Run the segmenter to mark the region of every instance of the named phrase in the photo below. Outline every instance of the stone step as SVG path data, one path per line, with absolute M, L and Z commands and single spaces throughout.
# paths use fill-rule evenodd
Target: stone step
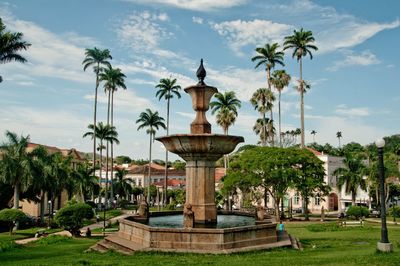
M 119 251 L 123 251 L 123 253 L 127 253 L 131 254 L 136 251 L 138 250 L 142 250 L 143 248 L 142 246 L 138 244 L 123 238 L 119 237 L 116 235 L 110 235 L 104 239 L 105 243 L 106 243 L 114 249 L 114 250 Z
M 96 244 L 90 247 L 87 251 L 94 251 L 102 253 L 104 253 L 108 251 L 108 248 L 104 247 L 103 245 L 99 245 L 97 242 Z

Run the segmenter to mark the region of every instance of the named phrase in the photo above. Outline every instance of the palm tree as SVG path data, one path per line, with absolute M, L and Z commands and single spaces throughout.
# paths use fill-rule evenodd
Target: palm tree
M 94 108 L 94 118 L 93 125 L 97 124 L 96 118 L 97 114 L 97 98 L 99 83 L 99 74 L 101 70 L 101 66 L 105 65 L 110 67 L 112 65 L 107 61 L 113 59 L 108 49 L 101 50 L 95 47 L 92 49 L 85 49 L 85 58 L 82 63 L 84 66 L 84 72 L 88 67 L 93 65 L 94 71 L 96 75 L 95 93 Z M 96 166 L 96 127 L 93 127 L 94 132 L 93 143 L 93 170 Z
M 315 41 L 311 31 L 304 31 L 302 27 L 299 31 L 294 30 L 294 34 L 290 36 L 284 37 L 284 50 L 289 49 L 293 49 L 292 57 L 296 57 L 300 65 L 300 88 L 299 86 L 300 94 L 300 98 L 301 120 L 301 148 L 305 148 L 304 123 L 304 90 L 303 86 L 304 86 L 302 75 L 302 58 L 309 55 L 311 60 L 313 57 L 311 50 L 317 51 L 319 49 L 313 44 Z
M 270 80 L 271 82 L 278 91 L 278 97 L 279 127 L 280 147 L 282 147 L 281 120 L 281 93 L 284 88 L 289 85 L 289 84 L 291 77 L 289 74 L 287 74 L 285 70 L 278 70 L 274 71 Z
M 241 107 L 241 101 L 236 98 L 235 92 L 231 91 L 227 91 L 229 92 L 219 93 L 215 94 L 216 101 L 211 101 L 210 105 L 212 112 L 210 113 L 215 114 L 217 111 L 216 120 L 217 124 L 221 126 L 225 135 L 227 135 L 229 127 L 234 124 L 235 120 L 238 115 L 237 109 Z M 228 159 L 227 155 L 224 155 L 224 164 L 225 172 L 228 164 Z
M 2 159 L 0 162 L 0 180 L 6 184 L 8 184 L 12 186 L 14 190 L 14 207 L 12 208 L 19 209 L 19 201 L 20 193 L 24 191 L 28 188 L 32 181 L 32 172 L 31 161 L 29 156 L 26 151 L 29 141 L 29 136 L 22 136 L 18 137 L 14 132 L 6 131 L 6 137 L 8 142 L 2 144 L 1 151 L 2 149 Z
M 337 185 L 340 191 L 344 184 L 346 193 L 351 193 L 352 201 L 352 205 L 355 206 L 356 200 L 357 191 L 359 187 L 365 190 L 366 188 L 366 183 L 363 177 L 364 177 L 365 170 L 366 168 L 363 162 L 362 157 L 350 154 L 346 154 L 343 163 L 345 167 L 341 167 L 336 169 L 333 173 L 338 179 Z
M 115 192 L 120 195 L 121 198 L 125 198 L 131 194 L 133 190 L 132 186 L 133 180 L 130 178 L 125 178 L 125 176 L 128 172 L 127 170 L 123 169 L 117 169 L 116 172 L 114 181 L 113 185 L 115 186 Z
M 317 132 L 314 130 L 312 130 L 311 133 L 313 136 L 313 141 L 315 144 L 315 136 Z
M 262 121 L 266 121 L 266 115 L 265 115 L 267 111 L 272 110 L 273 105 L 273 101 L 275 101 L 275 97 L 272 92 L 272 91 L 265 88 L 259 88 L 252 96 L 250 100 L 250 102 L 254 107 L 262 116 Z M 261 141 L 262 146 L 266 146 L 267 136 L 271 136 L 271 132 L 266 129 L 268 128 L 265 128 L 262 132 L 263 136 L 260 135 Z M 271 124 L 273 129 L 273 121 L 272 119 L 268 119 L 268 124 Z M 263 123 L 265 127 L 266 125 L 267 127 L 267 123 Z
M 166 122 L 167 122 L 166 126 L 167 130 L 167 135 L 169 135 L 169 119 L 170 105 L 170 101 L 174 96 L 175 95 L 179 100 L 181 97 L 179 90 L 181 90 L 181 86 L 176 84 L 177 80 L 178 79 L 164 78 L 159 80 L 159 84 L 157 84 L 155 88 L 159 89 L 156 93 L 156 97 L 158 97 L 159 101 L 163 98 L 167 101 L 167 118 Z M 165 168 L 164 191 L 165 194 L 163 198 L 164 198 L 164 204 L 166 204 L 167 196 L 167 190 L 168 168 L 168 150 L 166 150 Z
M 150 138 L 149 145 L 149 161 L 148 182 L 148 186 L 147 201 L 149 204 L 150 200 L 150 193 L 151 177 L 152 147 L 152 143 L 157 129 L 158 130 L 161 126 L 163 129 L 167 129 L 164 123 L 164 118 L 160 117 L 158 113 L 158 111 L 154 112 L 153 113 L 150 109 L 146 109 L 146 111 L 141 113 L 135 123 L 140 125 L 139 126 L 137 130 L 139 130 L 143 128 L 147 128 L 146 133 L 149 134 Z
M 111 127 L 113 127 L 113 112 L 114 92 L 118 90 L 118 88 L 126 89 L 125 80 L 126 76 L 121 72 L 121 69 L 117 68 L 115 69 L 110 66 L 107 68 L 103 69 L 102 73 L 99 74 L 99 81 L 105 81 L 104 88 L 106 93 L 108 90 L 108 100 L 107 121 L 107 125 L 110 125 L 110 106 L 111 108 Z M 115 198 L 114 197 L 112 181 L 113 183 L 113 142 L 111 142 L 111 156 L 112 160 L 111 167 L 111 199 Z M 109 142 L 107 142 L 106 161 L 106 179 L 108 179 L 109 153 L 108 154 L 109 148 Z M 111 101 L 109 100 L 111 96 Z
M 76 168 L 76 169 L 73 170 L 72 174 L 74 182 L 75 190 L 78 196 L 78 199 L 83 202 L 85 201 L 85 195 L 88 195 L 93 194 L 94 189 L 98 183 L 96 176 L 94 174 L 94 169 L 90 167 L 86 164 L 82 164 L 78 164 Z
M 256 134 L 260 136 L 260 142 L 262 143 L 266 143 L 267 139 L 266 139 L 268 135 L 272 132 L 274 132 L 274 129 L 270 119 L 268 118 L 258 118 L 253 128 L 253 130 Z
M 338 145 L 339 149 L 341 147 L 341 143 L 340 140 L 342 137 L 342 132 L 340 131 L 339 130 L 336 134 L 337 139 L 338 137 L 339 147 Z
M 24 63 L 27 61 L 24 57 L 17 53 L 22 50 L 27 50 L 30 45 L 32 45 L 22 40 L 23 33 L 18 32 L 14 33 L 9 31 L 6 31 L 6 27 L 3 23 L 0 17 L 0 64 L 7 63 L 13 61 Z M 0 83 L 3 79 L 0 75 Z
M 100 141 L 100 147 L 103 147 L 103 141 L 111 141 L 116 143 L 119 144 L 118 135 L 117 131 L 116 131 L 115 127 L 111 127 L 110 125 L 104 125 L 103 122 L 99 122 L 95 128 L 93 124 L 91 124 L 87 127 L 92 131 L 87 132 L 82 136 L 84 137 L 91 136 L 93 139 L 95 135 L 94 131 L 95 133 L 96 131 L 96 136 Z M 100 149 L 100 171 L 99 184 L 101 183 L 102 175 L 102 149 Z M 108 180 L 106 178 L 106 190 L 108 185 Z M 106 203 L 107 201 L 107 192 L 105 197 Z
M 277 64 L 281 64 L 279 65 L 284 66 L 283 58 L 285 54 L 281 51 L 278 52 L 277 49 L 279 48 L 279 44 L 278 43 L 274 43 L 271 45 L 266 43 L 264 47 L 258 47 L 254 50 L 259 54 L 250 59 L 254 62 L 257 61 L 255 68 L 257 68 L 262 65 L 264 65 L 267 73 L 267 82 L 268 88 L 271 92 L 271 69 L 273 69 L 276 65 Z M 272 123 L 273 121 L 273 115 L 272 108 L 268 111 L 270 111 L 270 119 Z M 272 136 L 272 144 L 274 147 L 274 136 Z

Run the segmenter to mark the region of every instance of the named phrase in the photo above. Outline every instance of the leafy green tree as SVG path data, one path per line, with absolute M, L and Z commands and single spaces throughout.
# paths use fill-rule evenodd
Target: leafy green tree
M 72 169 L 72 179 L 74 183 L 74 190 L 77 195 L 80 202 L 85 202 L 85 198 L 89 198 L 89 195 L 93 195 L 95 190 L 98 185 L 98 181 L 95 175 L 94 174 L 94 169 L 90 167 L 89 166 L 88 164 L 84 163 L 79 163 L 81 164 L 77 164 L 76 169 Z
M 20 221 L 26 217 L 25 213 L 17 209 L 4 209 L 0 211 L 0 221 L 6 222 L 8 224 L 9 228 L 9 234 L 12 235 L 13 229 L 16 223 Z
M 6 184 L 8 184 L 12 186 L 14 190 L 14 209 L 19 209 L 19 200 L 21 191 L 26 191 L 31 184 L 32 180 L 32 170 L 31 159 L 29 155 L 27 154 L 26 149 L 28 146 L 29 140 L 29 136 L 22 136 L 18 137 L 14 132 L 6 131 L 5 135 L 8 141 L 2 144 L 1 148 L 2 152 L 2 159 L 0 162 L 0 180 Z
M 107 125 L 114 126 L 113 122 L 114 110 L 113 112 L 114 102 L 114 93 L 120 88 L 126 90 L 125 79 L 126 77 L 119 68 L 113 68 L 109 65 L 108 67 L 103 69 L 103 70 L 99 75 L 99 80 L 105 82 L 104 85 L 105 92 L 109 91 L 108 92 L 108 98 L 107 121 Z M 108 140 L 106 149 L 106 179 L 108 180 L 109 155 L 109 144 L 111 144 L 111 154 L 110 154 L 112 162 L 111 163 L 111 169 L 110 173 L 111 177 L 110 176 L 111 184 L 111 199 L 115 198 L 114 197 L 113 184 L 113 157 L 114 159 L 113 152 L 113 146 L 114 142 L 112 140 Z
M 184 170 L 186 166 L 186 162 L 180 160 L 176 160 L 172 163 L 172 167 L 177 170 Z
M 279 126 L 279 133 L 278 131 L 280 142 L 280 147 L 282 147 L 282 141 L 281 120 L 281 93 L 284 88 L 288 86 L 291 79 L 291 75 L 287 74 L 285 70 L 278 70 L 274 71 L 271 78 L 270 77 L 270 81 L 278 91 L 278 106 Z
M 235 191 L 238 187 L 243 193 L 256 192 L 258 188 L 269 193 L 273 198 L 276 217 L 278 222 L 280 218 L 279 203 L 290 187 L 295 186 L 294 182 L 298 173 L 298 166 L 297 149 L 293 148 L 259 147 L 243 150 L 232 162 L 227 175 L 223 180 L 223 191 Z M 256 200 L 259 198 L 256 195 Z
M 107 49 L 102 50 L 95 47 L 92 49 L 85 49 L 85 58 L 82 63 L 84 66 L 84 72 L 88 67 L 93 66 L 94 72 L 96 76 L 95 92 L 94 107 L 94 118 L 93 125 L 97 124 L 96 116 L 97 118 L 97 102 L 98 88 L 100 83 L 99 76 L 102 66 L 111 66 L 108 60 L 112 60 L 112 57 L 109 50 Z M 97 134 L 96 129 L 97 128 L 93 127 L 93 170 L 96 166 L 96 144 Z M 100 163 L 101 165 L 101 160 Z
M 79 236 L 80 232 L 79 230 L 83 225 L 84 220 L 93 218 L 94 214 L 93 210 L 88 204 L 82 203 L 74 203 L 76 204 L 71 204 L 64 207 L 59 210 L 56 215 L 54 219 L 58 224 L 66 230 L 70 232 L 74 236 Z
M 159 101 L 163 98 L 167 101 L 167 116 L 166 125 L 167 135 L 169 135 L 169 127 L 170 101 L 174 96 L 175 95 L 178 99 L 182 98 L 179 91 L 181 90 L 181 86 L 177 84 L 177 79 L 165 78 L 162 79 L 160 79 L 159 84 L 157 84 L 155 88 L 159 90 L 156 93 L 156 97 L 158 97 Z M 164 205 L 166 204 L 167 178 L 168 180 L 168 166 L 169 165 L 165 164 L 165 169 L 164 190 L 165 191 L 164 200 L 165 200 Z M 168 150 L 166 150 L 165 161 L 168 162 Z
M 344 185 L 346 193 L 351 193 L 352 205 L 355 206 L 356 200 L 357 191 L 359 187 L 364 190 L 366 190 L 366 183 L 364 177 L 366 173 L 366 168 L 362 157 L 350 154 L 346 154 L 343 161 L 344 167 L 337 168 L 332 174 L 338 177 L 337 185 L 340 191 Z
M 311 60 L 313 57 L 311 50 L 317 51 L 319 49 L 314 45 L 315 39 L 311 31 L 304 31 L 302 27 L 299 31 L 295 30 L 294 31 L 293 35 L 284 38 L 284 50 L 293 49 L 292 57 L 296 57 L 300 65 L 300 83 L 299 87 L 300 95 L 301 122 L 301 148 L 305 148 L 305 142 L 304 131 L 305 133 L 304 124 L 304 92 L 305 92 L 302 69 L 302 58 L 309 55 Z
M 318 133 L 314 130 L 312 130 L 311 133 L 312 136 L 313 134 L 313 143 L 315 143 L 315 135 Z
M 166 129 L 166 127 L 164 123 L 164 118 L 160 117 L 158 113 L 158 111 L 154 112 L 153 113 L 150 109 L 146 109 L 146 112 L 142 112 L 139 116 L 140 117 L 136 120 L 136 124 L 139 124 L 138 130 L 145 128 L 147 128 L 146 133 L 149 134 L 150 138 L 149 145 L 149 158 L 148 185 L 147 202 L 150 202 L 150 193 L 151 177 L 151 173 L 152 151 L 152 142 L 154 141 L 154 137 L 156 132 L 160 127 Z
M 328 194 L 330 189 L 324 181 L 325 173 L 322 161 L 314 155 L 311 151 L 304 149 L 296 149 L 294 155 L 296 163 L 294 166 L 297 170 L 296 178 L 293 181 L 293 188 L 299 192 L 303 199 L 303 207 L 305 215 L 305 219 L 309 221 L 308 211 L 308 207 L 310 198 L 318 195 L 321 196 Z
M 115 159 L 116 164 L 128 164 L 132 162 L 132 160 L 129 156 L 119 155 L 121 156 L 117 156 Z
M 6 27 L 0 17 L 0 64 L 7 63 L 13 61 L 24 63 L 28 60 L 17 52 L 24 50 L 26 50 L 32 45 L 26 42 L 22 40 L 24 34 L 20 32 L 13 33 L 15 32 L 6 31 Z M 3 80 L 0 75 L 0 84 Z

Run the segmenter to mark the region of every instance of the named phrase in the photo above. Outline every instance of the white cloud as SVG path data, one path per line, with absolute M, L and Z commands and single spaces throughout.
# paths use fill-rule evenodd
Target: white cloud
M 161 21 L 161 22 L 166 21 L 168 17 L 166 13 L 157 14 L 153 14 L 147 11 L 140 13 L 134 13 L 123 20 L 122 24 L 117 28 L 117 34 L 122 43 L 137 52 L 144 52 L 142 51 L 150 52 L 155 49 L 159 47 L 161 41 L 172 36 L 173 34 L 160 26 L 158 22 Z M 169 56 L 171 54 L 166 54 Z
M 119 90 L 114 93 L 114 104 L 115 108 L 122 109 L 129 112 L 135 112 L 135 110 L 143 110 L 147 108 L 152 108 L 154 107 L 152 103 L 149 99 L 145 98 L 139 97 L 134 90 L 128 88 L 127 90 Z M 108 96 L 104 93 L 100 91 L 98 95 L 98 103 L 108 104 Z M 91 94 L 83 96 L 85 99 L 93 101 L 95 96 Z
M 245 46 L 249 45 L 253 45 L 260 46 L 266 43 L 277 42 L 281 42 L 284 36 L 288 35 L 293 26 L 286 24 L 276 23 L 269 20 L 264 20 L 257 19 L 250 21 L 239 20 L 220 22 L 222 23 L 210 23 L 211 27 L 221 36 L 225 37 L 228 44 L 232 50 L 242 56 L 240 49 Z
M 126 1 L 144 4 L 157 5 L 164 5 L 171 6 L 177 8 L 198 11 L 210 11 L 237 6 L 244 4 L 248 1 L 246 0 L 217 0 L 219 1 L 213 0 L 124 0 Z
M 28 21 L 20 20 L 11 15 L 7 10 L 2 10 L 0 13 L 8 29 L 24 33 L 23 39 L 32 44 L 28 51 L 22 53 L 28 60 L 27 64 L 6 64 L 3 69 L 8 75 L 12 73 L 22 73 L 28 75 L 51 77 L 81 82 L 92 82 L 93 78 L 87 73 L 83 72 L 82 67 L 82 61 L 84 57 L 84 53 L 85 49 L 83 45 L 89 43 L 96 43 L 92 38 L 84 36 L 80 36 L 72 32 L 64 34 L 58 35 L 51 32 L 32 22 Z
M 350 108 L 345 105 L 341 104 L 343 105 L 338 105 L 335 111 L 335 113 L 346 116 L 355 117 L 360 116 L 360 117 L 364 116 L 368 116 L 371 114 L 368 108 L 364 107 L 358 108 Z
M 203 24 L 204 20 L 203 18 L 199 17 L 197 17 L 193 16 L 192 19 L 193 22 L 199 24 Z
M 364 51 L 359 54 L 357 54 L 351 51 L 345 56 L 344 60 L 334 62 L 333 66 L 332 66 L 326 69 L 329 71 L 336 71 L 341 68 L 345 67 L 354 66 L 367 66 L 371 65 L 380 64 L 381 62 L 374 54 L 367 50 L 368 51 Z

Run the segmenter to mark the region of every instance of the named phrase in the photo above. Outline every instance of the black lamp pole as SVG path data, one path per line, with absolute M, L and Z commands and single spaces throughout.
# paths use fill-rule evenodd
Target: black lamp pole
M 383 145 L 382 147 L 378 147 L 378 163 L 379 171 L 380 191 L 381 210 L 380 215 L 381 213 L 381 243 L 389 243 L 388 236 L 387 226 L 386 221 L 386 214 L 385 197 L 385 193 L 384 184 L 385 180 L 384 173 L 383 150 Z

